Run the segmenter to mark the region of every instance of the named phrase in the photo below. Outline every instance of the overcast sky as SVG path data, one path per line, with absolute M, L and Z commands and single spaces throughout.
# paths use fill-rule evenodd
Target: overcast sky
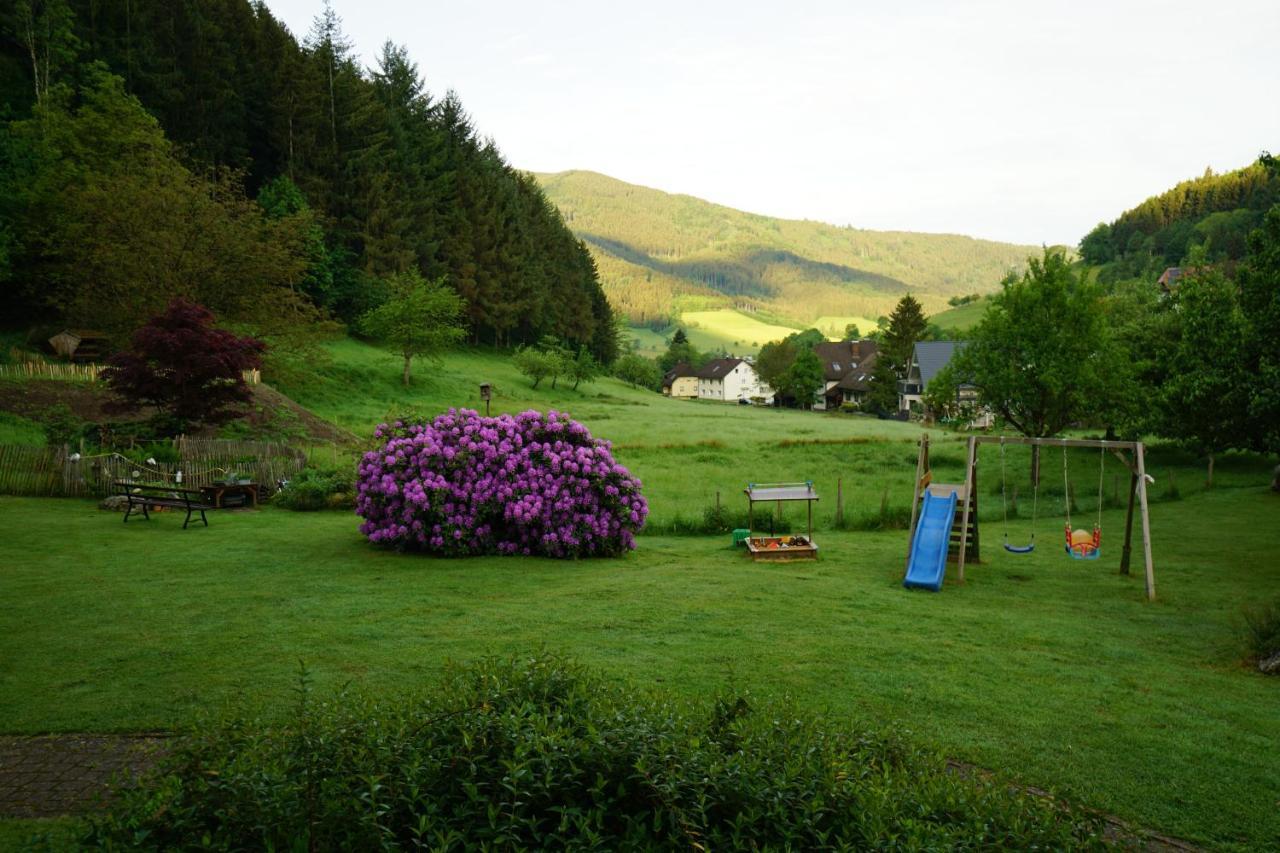
M 589 169 L 642 185 L 693 195 L 752 212 L 880 229 L 950 232 L 1030 244 L 1074 243 L 1095 224 L 1210 166 L 1219 172 L 1247 164 L 1263 149 L 1280 151 L 1280 0 L 1001 2 L 666 2 L 411 2 L 407 0 L 333 0 L 348 35 L 367 64 L 388 37 L 408 47 L 434 95 L 455 88 L 483 134 L 492 135 L 513 166 L 538 171 Z M 323 0 L 267 0 L 269 8 L 302 38 Z

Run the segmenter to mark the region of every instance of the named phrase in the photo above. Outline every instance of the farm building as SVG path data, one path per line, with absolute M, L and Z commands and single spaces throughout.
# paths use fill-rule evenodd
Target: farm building
M 662 393 L 667 396 L 678 398 L 694 399 L 698 397 L 698 389 L 699 383 L 697 372 L 687 362 L 681 362 L 676 365 L 663 376 L 662 385 Z
M 773 389 L 761 381 L 753 366 L 741 358 L 721 358 L 710 361 L 697 372 L 698 398 L 703 399 L 733 402 L 744 400 L 753 401 L 758 400 L 766 404 L 772 403 L 774 395 Z
M 831 342 L 820 343 L 814 346 L 814 352 L 823 363 L 825 385 L 815 401 L 814 410 L 837 408 L 844 403 L 861 403 L 867 393 L 877 354 L 877 343 L 870 340 Z

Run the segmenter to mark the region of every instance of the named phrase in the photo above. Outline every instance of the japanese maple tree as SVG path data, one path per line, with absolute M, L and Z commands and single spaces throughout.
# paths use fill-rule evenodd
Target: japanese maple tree
M 252 395 L 243 378 L 243 371 L 261 367 L 261 356 L 267 347 L 262 341 L 214 327 L 214 315 L 203 306 L 179 297 L 172 300 L 165 310 L 134 331 L 131 348 L 112 357 L 103 373 L 112 390 L 123 400 L 122 407 L 128 409 L 154 407 L 158 415 L 167 416 L 181 429 L 193 424 L 217 424 L 236 417 L 238 405 L 248 402 Z

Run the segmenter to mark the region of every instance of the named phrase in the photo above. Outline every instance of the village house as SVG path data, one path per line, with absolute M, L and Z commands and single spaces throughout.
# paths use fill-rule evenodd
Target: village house
M 904 413 L 917 413 L 929 420 L 933 416 L 926 409 L 923 399 L 930 382 L 967 343 L 962 341 L 931 341 L 915 343 L 906 378 L 899 383 L 899 412 Z M 957 405 L 970 405 L 977 414 L 969 424 L 971 428 L 989 428 L 995 422 L 990 410 L 979 409 L 979 396 L 976 386 L 962 382 L 957 389 Z
M 673 398 L 695 399 L 699 396 L 698 391 L 699 382 L 697 372 L 686 361 L 677 364 L 663 376 L 662 385 L 662 393 Z
M 823 364 L 825 384 L 815 400 L 813 408 L 819 410 L 838 408 L 845 403 L 862 404 L 869 389 L 871 377 L 877 355 L 877 343 L 870 340 L 827 342 L 816 344 L 813 350 Z
M 761 381 L 753 366 L 745 360 L 738 358 L 719 358 L 710 361 L 697 371 L 698 399 L 734 402 L 744 401 L 757 401 L 771 405 L 774 395 L 773 389 Z

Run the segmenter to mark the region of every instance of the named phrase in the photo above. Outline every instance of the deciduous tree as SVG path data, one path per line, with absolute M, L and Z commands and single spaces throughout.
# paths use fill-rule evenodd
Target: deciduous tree
M 392 276 L 389 280 L 390 295 L 386 302 L 364 315 L 360 324 L 365 333 L 384 342 L 387 346 L 403 356 L 402 384 L 409 386 L 412 359 L 416 357 L 436 358 L 463 339 L 465 332 L 461 324 L 463 304 L 459 296 L 448 287 L 442 278 L 427 281 L 415 269 Z
M 122 408 L 154 407 L 159 415 L 167 416 L 177 431 L 199 423 L 219 423 L 235 416 L 237 405 L 247 402 L 252 397 L 243 377 L 243 371 L 260 367 L 265 344 L 251 337 L 240 337 L 227 330 L 215 328 L 213 314 L 204 307 L 181 298 L 174 298 L 162 313 L 152 318 L 134 333 L 131 347 L 110 359 L 103 374 L 110 387 L 123 400 Z

